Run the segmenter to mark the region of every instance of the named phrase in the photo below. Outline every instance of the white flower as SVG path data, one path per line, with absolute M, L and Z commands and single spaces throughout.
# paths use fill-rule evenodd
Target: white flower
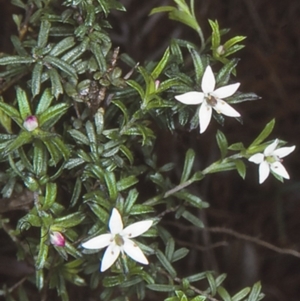
M 260 184 L 264 182 L 268 176 L 270 172 L 270 170 L 276 174 L 286 179 L 289 179 L 289 175 L 284 167 L 281 162 L 282 162 L 281 158 L 285 157 L 295 150 L 295 146 L 288 147 L 284 147 L 276 149 L 279 142 L 277 138 L 275 141 L 265 148 L 264 153 L 258 153 L 251 156 L 248 160 L 257 164 L 259 164 L 259 182 Z
M 153 221 L 149 220 L 137 222 L 130 225 L 123 229 L 123 225 L 122 220 L 120 214 L 118 210 L 114 208 L 109 221 L 109 225 L 110 233 L 100 235 L 93 238 L 84 243 L 82 243 L 82 247 L 89 249 L 100 249 L 106 247 L 107 248 L 102 259 L 101 268 L 101 272 L 105 271 L 111 266 L 112 266 L 117 259 L 120 253 L 125 253 L 134 260 L 140 263 L 145 264 L 149 264 L 147 259 L 140 248 L 130 239 L 140 235 L 148 230 L 152 225 Z
M 238 117 L 241 115 L 239 113 L 223 100 L 223 98 L 227 98 L 235 93 L 240 85 L 240 83 L 237 83 L 221 87 L 215 90 L 215 79 L 214 75 L 210 66 L 207 66 L 203 76 L 201 86 L 203 92 L 194 91 L 175 96 L 177 100 L 185 104 L 189 104 L 193 105 L 202 104 L 200 108 L 199 113 L 200 133 L 203 133 L 206 129 L 211 119 L 212 113 L 213 108 L 217 113 L 232 117 Z

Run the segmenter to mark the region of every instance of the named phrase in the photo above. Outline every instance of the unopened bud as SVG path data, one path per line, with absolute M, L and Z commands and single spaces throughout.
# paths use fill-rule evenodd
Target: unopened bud
M 32 131 L 36 129 L 38 126 L 38 122 L 37 118 L 33 115 L 32 115 L 28 117 L 27 117 L 23 124 L 24 128 L 28 131 Z
M 50 241 L 52 245 L 60 247 L 64 247 L 65 245 L 65 240 L 64 236 L 59 232 L 55 231 L 50 234 Z

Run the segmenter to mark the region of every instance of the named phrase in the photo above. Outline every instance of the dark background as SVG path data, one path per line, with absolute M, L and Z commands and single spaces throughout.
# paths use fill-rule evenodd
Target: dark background
M 190 235 L 190 245 L 197 249 L 188 256 L 189 261 L 179 273 L 180 277 L 206 269 L 215 270 L 219 273 L 227 272 L 226 286 L 233 293 L 261 279 L 266 301 L 300 301 L 300 253 L 293 255 L 286 254 L 285 248 L 300 251 L 300 226 L 299 163 L 300 63 L 300 0 L 275 1 L 263 0 L 195 0 L 197 16 L 206 37 L 211 34 L 207 19 L 218 20 L 221 28 L 231 28 L 230 32 L 224 37 L 224 41 L 235 35 L 246 35 L 245 48 L 237 54 L 241 59 L 237 69 L 237 81 L 241 82 L 241 92 L 254 92 L 262 97 L 258 101 L 240 104 L 234 107 L 243 115 L 244 124 L 240 125 L 234 119 L 226 118 L 225 127 L 221 129 L 226 135 L 230 143 L 241 141 L 248 145 L 272 118 L 276 117 L 276 125 L 270 139 L 278 138 L 288 141 L 288 145 L 296 145 L 296 150 L 283 162 L 292 179 L 282 184 L 271 175 L 262 185 L 258 185 L 258 173 L 256 165 L 248 164 L 246 181 L 242 180 L 234 171 L 209 176 L 199 184 L 191 188 L 212 206 L 199 214 L 210 231 L 201 231 L 190 228 L 177 228 L 176 223 L 169 221 L 169 229 L 177 234 L 177 247 L 186 244 L 186 236 Z M 147 17 L 153 7 L 164 5 L 172 5 L 172 1 L 154 0 L 122 0 L 129 13 L 115 12 L 111 18 L 114 29 L 112 35 L 114 46 L 121 46 L 121 52 L 127 52 L 137 61 L 158 60 L 172 37 L 190 39 L 195 43 L 200 43 L 192 30 L 174 21 L 170 21 L 165 13 Z M 182 161 L 181 143 L 192 146 L 197 152 L 197 167 L 203 168 L 218 158 L 219 154 L 215 140 L 216 129 L 221 127 L 213 120 L 207 131 L 199 138 L 198 132 L 181 135 L 179 143 L 164 132 L 158 143 L 165 153 L 172 154 L 172 160 Z M 10 50 L 9 37 L 14 27 L 11 21 L 9 0 L 0 2 L 0 42 L 1 52 Z M 9 273 L 10 268 L 2 264 L 4 260 L 0 251 L 0 272 L 3 278 L 12 277 L 17 281 L 21 274 L 17 272 L 22 266 L 16 263 L 15 276 Z M 262 246 L 264 241 L 280 248 L 271 250 L 268 246 Z M 229 234 L 223 228 L 235 230 Z M 241 237 L 238 233 L 249 235 Z

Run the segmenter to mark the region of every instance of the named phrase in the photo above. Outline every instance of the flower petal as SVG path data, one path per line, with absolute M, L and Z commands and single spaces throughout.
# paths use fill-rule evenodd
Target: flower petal
M 203 133 L 206 129 L 208 126 L 211 119 L 212 113 L 212 107 L 205 102 L 207 101 L 204 101 L 199 110 L 199 119 L 200 129 L 200 133 Z
M 282 158 L 288 155 L 295 150 L 295 146 L 290 146 L 292 147 L 284 147 L 277 149 L 273 152 L 274 155 L 280 158 Z
M 152 220 L 145 220 L 147 221 L 142 221 L 134 223 L 126 227 L 120 234 L 122 237 L 131 238 L 136 237 L 140 235 L 145 232 L 152 226 L 153 222 Z
M 258 153 L 253 155 L 248 159 L 251 163 L 252 162 L 256 164 L 259 164 L 263 162 L 264 160 L 264 155 L 262 153 Z
M 237 83 L 233 84 L 221 87 L 212 92 L 211 95 L 215 97 L 220 99 L 228 97 L 232 95 L 236 92 L 240 85 L 240 83 Z
M 109 233 L 107 234 L 103 234 L 95 237 L 81 244 L 82 247 L 88 249 L 99 249 L 103 248 L 107 246 L 111 243 L 112 237 L 113 236 Z
M 268 163 L 265 161 L 264 161 L 260 163 L 259 168 L 259 182 L 260 184 L 264 182 L 269 175 L 270 171 L 270 167 Z
M 123 248 L 126 254 L 134 260 L 140 263 L 144 264 L 148 264 L 148 261 L 141 249 L 132 241 L 130 239 L 126 239 L 126 237 L 124 240 L 125 242 L 123 246 Z
M 239 112 L 238 112 L 229 105 L 229 104 L 222 100 L 217 100 L 217 104 L 214 106 L 212 107 L 219 113 L 221 113 L 227 116 L 233 117 L 237 117 L 241 116 Z
M 123 229 L 123 224 L 121 216 L 119 212 L 116 208 L 113 208 L 111 216 L 109 222 L 109 227 L 110 231 L 112 234 L 116 234 L 120 233 Z
M 109 268 L 111 266 L 112 266 L 117 259 L 120 253 L 120 247 L 115 244 L 116 243 L 111 243 L 106 250 L 102 259 L 100 271 L 103 272 Z
M 179 95 L 175 96 L 175 99 L 181 102 L 182 103 L 190 105 L 196 105 L 202 103 L 204 99 L 204 93 L 200 92 L 192 91 L 193 92 L 189 92 Z
M 278 144 L 278 143 L 279 142 L 277 138 L 276 140 L 265 148 L 264 153 L 265 156 L 271 156 L 276 148 Z
M 290 178 L 289 175 L 286 170 L 284 166 L 278 161 L 273 163 L 270 166 L 272 171 L 282 177 L 286 179 L 289 179 Z
M 207 66 L 202 79 L 201 87 L 203 92 L 206 93 L 210 93 L 214 91 L 215 85 L 215 77 L 212 70 L 210 66 Z

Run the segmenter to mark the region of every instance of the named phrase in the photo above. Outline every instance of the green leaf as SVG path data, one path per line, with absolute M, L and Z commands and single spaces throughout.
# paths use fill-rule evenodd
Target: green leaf
M 76 205 L 80 197 L 82 189 L 82 180 L 79 175 L 76 179 L 76 180 L 73 191 L 72 196 L 70 202 L 70 206 L 73 207 Z
M 249 293 L 252 290 L 248 287 L 247 287 L 243 289 L 237 293 L 232 297 L 232 301 L 239 301 L 246 297 Z
M 27 95 L 26 94 L 24 90 L 23 90 L 19 87 L 17 87 L 16 90 L 18 105 L 20 114 L 22 119 L 25 120 L 27 117 L 32 115 L 30 105 L 28 101 Z
M 166 257 L 169 262 L 171 262 L 174 254 L 175 248 L 175 242 L 173 238 L 171 237 L 170 237 L 167 242 L 165 254 L 166 254 Z
M 137 215 L 149 213 L 154 211 L 154 210 L 151 206 L 145 205 L 135 204 L 134 206 L 133 204 L 131 211 L 130 210 L 130 215 Z
M 119 191 L 123 191 L 134 185 L 139 181 L 135 176 L 131 175 L 132 176 L 129 176 L 118 181 L 117 184 L 117 190 Z
M 47 140 L 43 139 L 43 143 L 44 143 L 46 147 L 49 152 L 54 165 L 55 165 L 59 162 L 62 157 L 62 154 L 56 146 L 57 145 L 53 144 L 51 140 Z
M 180 22 L 192 28 L 198 32 L 199 30 L 199 26 L 196 20 L 192 16 L 187 13 L 183 11 L 175 10 L 174 10 L 169 13 L 169 17 L 171 20 L 175 20 Z
M 77 79 L 77 74 L 75 68 L 70 65 L 66 62 L 60 59 L 50 55 L 48 55 L 43 58 L 44 63 L 50 64 L 55 67 L 56 67 L 71 77 Z
M 86 135 L 85 135 L 81 132 L 80 131 L 75 129 L 70 129 L 72 130 L 68 130 L 68 132 L 78 143 L 86 145 L 89 145 L 89 140 Z
M 167 64 L 167 63 L 169 59 L 170 54 L 170 50 L 171 49 L 167 48 L 162 58 L 156 66 L 154 70 L 151 73 L 152 78 L 155 80 L 157 79 Z
M 102 283 L 104 287 L 113 287 L 119 285 L 120 285 L 124 282 L 126 278 L 125 275 L 119 274 L 121 275 L 113 276 L 107 276 L 104 278 Z
M 201 57 L 198 52 L 194 48 L 189 45 L 188 44 L 188 49 L 191 55 L 193 61 L 195 72 L 195 76 L 197 83 L 200 83 L 203 76 L 204 70 L 204 65 L 202 61 Z
M 35 273 L 35 278 L 36 286 L 40 292 L 44 286 L 44 276 L 43 269 L 39 269 L 41 270 L 36 270 Z
M 66 51 L 75 45 L 75 42 L 74 37 L 66 37 L 58 43 L 53 47 L 49 54 L 53 56 L 58 56 Z
M 93 213 L 98 217 L 100 221 L 102 221 L 105 225 L 109 218 L 109 214 L 101 207 L 96 203 L 88 202 L 88 205 Z
M 126 156 L 130 163 L 131 164 L 133 164 L 134 158 L 132 153 L 131 150 L 124 145 L 123 144 L 119 146 L 120 151 Z
M 262 283 L 259 282 L 255 283 L 247 300 L 248 301 L 253 301 L 262 300 L 259 297 L 261 290 L 261 284 Z
M 8 144 L 7 145 L 5 149 L 2 153 L 3 157 L 4 156 L 16 150 L 23 145 L 28 143 L 32 141 L 32 137 L 31 133 L 26 131 L 23 131 L 17 136 L 18 137 Z
M 156 255 L 162 265 L 167 271 L 171 276 L 172 278 L 176 277 L 176 273 L 177 274 L 175 270 L 168 259 L 167 258 L 160 250 L 157 250 L 156 253 Z
M 105 72 L 107 68 L 107 67 L 106 63 L 105 58 L 101 49 L 101 47 L 98 43 L 92 42 L 91 45 L 91 49 L 92 53 L 93 53 L 98 65 L 100 71 Z
M 173 195 L 180 199 L 184 200 L 189 203 L 193 206 L 200 209 L 206 208 L 210 205 L 202 200 L 201 198 L 186 191 L 182 190 L 176 193 Z
M 210 287 L 211 293 L 214 296 L 216 293 L 217 289 L 217 285 L 215 280 L 212 274 L 208 272 L 206 273 L 206 277 L 208 281 Z
M 197 217 L 189 212 L 185 210 L 182 214 L 182 218 L 183 217 L 188 221 L 190 222 L 197 227 L 202 228 L 204 227 L 204 225 L 202 221 Z
M 48 230 L 46 227 L 42 227 L 41 230 L 40 242 L 38 251 L 39 249 L 38 255 L 36 261 L 36 269 L 38 270 L 43 268 L 46 262 L 48 256 L 48 252 L 49 248 L 47 243 L 46 245 L 46 241 L 48 236 Z
M 48 109 L 51 104 L 52 101 L 54 97 L 49 88 L 47 88 L 43 93 L 40 99 L 36 109 L 35 114 L 38 115 L 42 114 L 44 111 Z
M 39 123 L 40 127 L 42 127 L 46 129 L 50 129 L 54 124 L 58 122 L 58 121 L 67 111 L 69 107 L 70 106 L 66 103 L 59 103 L 59 104 L 52 106 L 45 110 L 39 117 Z
M 105 180 L 109 193 L 110 199 L 114 201 L 116 200 L 118 193 L 116 182 L 115 176 L 113 172 L 108 172 L 108 171 L 104 173 L 104 176 Z
M 221 87 L 228 84 L 232 72 L 233 72 L 239 61 L 239 59 L 233 59 L 223 66 L 216 76 L 216 82 L 218 87 Z
M 236 36 L 232 38 L 225 42 L 223 45 L 225 49 L 225 51 L 226 51 L 236 44 L 246 39 L 246 37 L 244 36 Z
M 124 215 L 126 215 L 130 214 L 132 207 L 136 201 L 138 197 L 139 194 L 137 190 L 135 188 L 130 190 L 127 197 L 125 201 L 123 212 L 124 212 Z
M 133 80 L 127 80 L 126 83 L 138 92 L 142 100 L 144 99 L 145 95 L 143 88 L 135 81 Z
M 65 216 L 54 219 L 54 222 L 55 226 L 59 227 L 68 228 L 73 227 L 81 223 L 85 218 L 85 214 L 84 214 L 81 212 L 76 212 Z M 54 192 L 54 188 L 52 186 L 53 191 L 51 192 Z
M 43 66 L 42 62 L 38 61 L 34 66 L 32 73 L 31 88 L 31 90 L 33 97 L 39 94 L 40 92 L 41 85 L 41 81 Z
M 172 262 L 175 262 L 185 257 L 186 257 L 186 256 L 189 252 L 190 251 L 186 248 L 181 248 L 177 250 L 176 250 L 173 255 Z
M 250 149 L 259 145 L 260 144 L 269 136 L 273 129 L 275 124 L 275 119 L 272 119 L 265 127 L 261 133 L 258 136 L 251 144 L 248 149 Z
M 30 64 L 36 62 L 34 61 L 36 60 L 31 57 L 13 56 L 8 56 L 0 58 L 0 65 L 4 65 L 4 66 L 12 64 Z
M 146 287 L 151 290 L 161 292 L 174 292 L 176 290 L 176 286 L 172 285 L 160 284 L 147 284 Z
M 195 153 L 193 149 L 188 149 L 186 153 L 184 165 L 183 171 L 181 177 L 180 183 L 182 183 L 186 182 L 189 178 L 191 174 L 194 163 L 195 157 Z
M 154 8 L 150 11 L 149 15 L 152 15 L 156 13 L 166 12 L 170 12 L 174 10 L 176 10 L 176 8 L 172 6 L 163 6 L 155 8 Z
M 46 186 L 46 191 L 44 201 L 42 207 L 42 209 L 46 211 L 46 210 L 50 209 L 54 202 L 55 202 L 57 194 L 57 185 L 54 183 L 47 183 Z
M 236 168 L 238 172 L 242 179 L 245 179 L 246 173 L 246 167 L 243 161 L 241 160 L 235 160 L 235 162 Z
M 260 99 L 261 97 L 254 93 L 236 93 L 235 95 L 227 99 L 226 99 L 228 103 L 233 104 L 239 103 L 247 101 L 252 101 Z
M 217 291 L 221 298 L 225 301 L 232 301 L 232 300 L 229 294 L 226 289 L 220 286 L 221 287 L 218 287 Z
M 191 283 L 192 282 L 196 282 L 198 281 L 206 278 L 206 272 L 201 272 L 203 273 L 198 273 L 184 278 L 188 280 L 187 281 Z
M 226 157 L 228 147 L 228 143 L 226 138 L 224 134 L 219 130 L 218 129 L 216 137 L 219 148 L 221 152 L 221 158 L 224 159 L 225 155 Z
M 47 172 L 47 162 L 48 164 L 47 151 L 45 146 L 40 140 L 36 140 L 35 142 L 34 140 L 34 147 L 33 149 L 34 153 L 33 158 L 33 170 L 36 176 L 39 177 L 40 177 L 46 174 Z
M 62 138 L 60 138 L 56 136 L 51 139 L 51 143 L 55 145 L 58 150 L 61 153 L 65 160 L 68 160 L 70 154 L 70 150 L 69 149 L 61 139 Z
M 58 98 L 60 94 L 63 94 L 63 87 L 61 81 L 61 79 L 56 69 L 52 68 L 53 69 L 49 69 L 48 72 L 47 72 L 50 78 L 51 82 L 51 91 L 52 95 L 54 95 L 56 99 Z
M 219 25 L 217 19 L 216 21 L 208 20 L 210 25 L 212 29 L 212 48 L 213 50 L 217 49 L 220 44 L 221 40 L 220 36 Z
M 23 126 L 23 120 L 22 120 L 19 112 L 12 106 L 3 102 L 3 98 L 1 96 L 0 101 L 0 109 L 7 115 L 11 118 L 21 127 Z
M 40 29 L 38 37 L 37 46 L 41 48 L 43 48 L 47 45 L 49 33 L 51 25 L 50 21 L 44 20 L 41 22 Z

